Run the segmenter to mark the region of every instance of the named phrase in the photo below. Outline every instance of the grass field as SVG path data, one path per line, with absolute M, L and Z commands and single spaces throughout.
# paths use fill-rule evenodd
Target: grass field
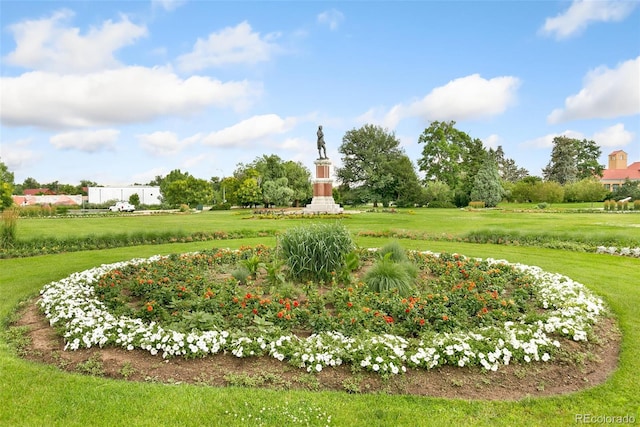
M 632 417 L 639 423 L 640 389 L 638 385 L 640 361 L 636 356 L 640 351 L 640 259 L 527 247 L 486 245 L 441 241 L 403 240 L 402 245 L 409 249 L 457 252 L 472 256 L 501 258 L 533 265 L 564 274 L 584 284 L 604 298 L 613 310 L 623 334 L 619 368 L 606 383 L 569 395 L 509 402 L 449 400 L 423 397 L 269 390 L 126 382 L 65 373 L 54 368 L 24 361 L 12 353 L 4 337 L 0 338 L 0 426 L 173 425 L 293 425 L 291 412 L 310 425 L 365 426 L 465 425 L 530 426 L 563 426 L 576 424 L 576 414 L 589 414 L 595 417 Z M 567 234 L 595 239 L 605 236 L 640 242 L 640 214 L 573 213 L 523 213 L 508 211 L 417 210 L 398 213 L 365 213 L 341 220 L 352 232 L 378 230 L 402 230 L 459 235 L 478 229 Z M 20 301 L 35 295 L 44 284 L 95 265 L 157 254 L 192 251 L 216 246 L 235 247 L 260 243 L 275 245 L 275 237 L 132 247 L 0 260 L 0 319 L 6 319 Z M 160 229 L 180 230 L 187 232 L 225 230 L 281 230 L 303 224 L 302 220 L 248 220 L 249 212 L 205 212 L 193 215 L 21 220 L 18 226 L 18 239 L 45 235 L 60 238 L 70 234 L 90 235 Z M 387 240 L 361 236 L 355 240 L 362 247 L 379 247 Z

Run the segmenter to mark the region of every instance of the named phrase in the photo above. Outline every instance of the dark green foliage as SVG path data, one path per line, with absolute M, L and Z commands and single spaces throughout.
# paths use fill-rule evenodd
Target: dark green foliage
M 346 227 L 338 223 L 330 224 L 316 224 L 290 229 L 281 236 L 278 241 L 278 250 L 288 267 L 290 276 L 300 281 L 328 281 L 333 273 L 337 273 L 344 268 L 346 255 L 354 249 L 355 245 Z
M 495 207 L 502 199 L 504 194 L 504 190 L 501 184 L 498 168 L 497 164 L 489 157 L 478 172 L 475 177 L 470 195 L 471 200 L 484 202 L 486 207 Z

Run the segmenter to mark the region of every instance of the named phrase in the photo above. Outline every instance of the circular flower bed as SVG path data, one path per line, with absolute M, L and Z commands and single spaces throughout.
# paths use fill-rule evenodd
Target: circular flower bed
M 294 284 L 286 280 L 286 270 L 271 249 L 259 246 L 237 250 L 222 250 L 138 259 L 93 268 L 46 285 L 41 292 L 40 306 L 49 320 L 64 336 L 66 349 L 73 350 L 95 346 L 118 346 L 128 350 L 141 349 L 167 357 L 199 357 L 224 352 L 240 357 L 269 356 L 313 372 L 343 364 L 385 375 L 403 373 L 408 368 L 430 369 L 442 365 L 479 366 L 492 371 L 514 362 L 550 361 L 565 340 L 588 341 L 593 325 L 605 310 L 603 302 L 583 286 L 562 275 L 545 272 L 536 267 L 490 259 L 482 260 L 455 254 L 437 254 L 429 252 L 409 252 L 408 258 L 417 278 L 410 294 L 404 296 L 397 290 L 373 292 L 365 282 L 367 267 L 377 259 L 375 251 L 359 251 L 360 267 L 348 273 L 332 273 L 326 283 Z

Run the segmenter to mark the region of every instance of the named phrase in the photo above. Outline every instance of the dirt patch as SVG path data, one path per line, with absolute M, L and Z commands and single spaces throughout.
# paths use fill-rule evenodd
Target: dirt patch
M 598 338 L 595 342 L 579 343 L 568 340 L 561 342 L 563 351 L 553 362 L 501 366 L 496 373 L 476 368 L 440 367 L 429 371 L 410 369 L 403 375 L 398 375 L 386 380 L 375 374 L 364 372 L 354 372 L 347 366 L 328 368 L 313 374 L 269 357 L 239 359 L 229 354 L 220 354 L 198 359 L 175 358 L 166 360 L 142 350 L 127 351 L 119 348 L 95 348 L 64 352 L 64 344 L 34 303 L 29 303 L 14 326 L 27 327 L 30 343 L 19 350 L 25 359 L 58 366 L 62 370 L 128 380 L 168 383 L 186 383 L 213 386 L 226 386 L 231 385 L 283 389 L 330 390 L 354 393 L 370 393 L 407 394 L 449 398 L 495 400 L 518 400 L 523 398 L 566 394 L 599 384 L 607 380 L 617 367 L 621 336 L 613 319 L 603 319 L 596 327 L 595 334 Z

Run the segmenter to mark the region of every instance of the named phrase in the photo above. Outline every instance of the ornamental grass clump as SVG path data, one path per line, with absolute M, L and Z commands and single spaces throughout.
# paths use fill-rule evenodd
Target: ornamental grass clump
M 381 293 L 397 290 L 398 294 L 402 296 L 408 296 L 414 291 L 413 284 L 418 271 L 413 265 L 408 262 L 396 262 L 392 257 L 392 253 L 388 252 L 369 269 L 364 277 L 364 282 L 372 292 Z
M 288 272 L 292 279 L 300 281 L 329 281 L 334 273 L 340 272 L 344 268 L 346 255 L 355 249 L 355 245 L 348 230 L 342 225 L 338 223 L 330 224 L 314 224 L 309 226 L 297 227 L 289 230 L 280 237 L 278 243 L 278 250 L 288 267 Z

